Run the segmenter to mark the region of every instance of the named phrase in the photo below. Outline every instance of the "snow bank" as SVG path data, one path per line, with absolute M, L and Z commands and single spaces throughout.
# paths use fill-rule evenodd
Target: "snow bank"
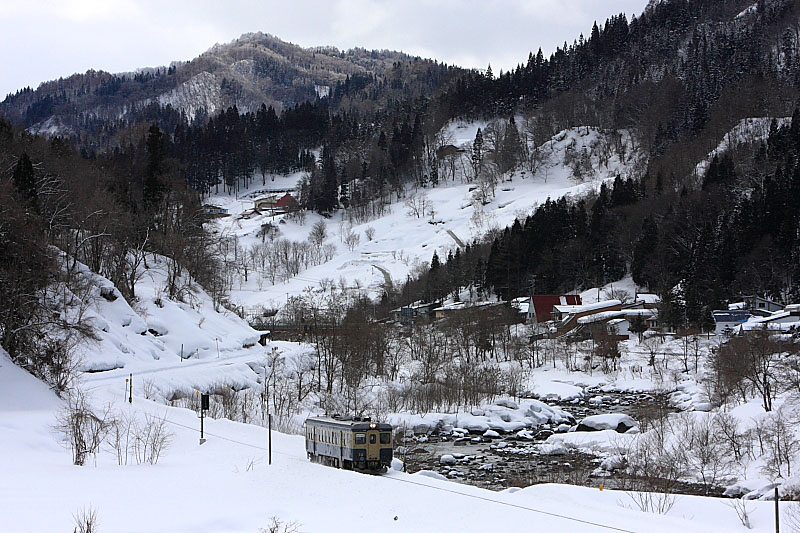
M 559 408 L 534 399 L 524 399 L 518 403 L 508 399 L 501 399 L 492 404 L 485 404 L 469 413 L 438 413 L 416 414 L 398 413 L 389 415 L 389 422 L 398 427 L 404 426 L 416 433 L 429 433 L 435 430 L 450 432 L 459 432 L 460 430 L 492 436 L 499 432 L 507 433 L 519 431 L 526 428 L 537 427 L 546 424 L 556 425 L 572 421 L 572 416 Z
M 605 429 L 605 430 L 589 432 L 581 432 L 557 433 L 548 437 L 542 445 L 545 450 L 548 447 L 561 447 L 569 449 L 586 449 L 592 452 L 612 452 L 621 449 L 626 449 L 636 436 L 631 434 L 621 434 L 612 429 Z
M 628 415 L 620 413 L 611 413 L 607 414 L 601 414 L 589 416 L 584 418 L 578 423 L 576 431 L 590 431 L 613 430 L 619 433 L 624 433 L 633 428 L 638 427 L 638 423 L 634 419 Z

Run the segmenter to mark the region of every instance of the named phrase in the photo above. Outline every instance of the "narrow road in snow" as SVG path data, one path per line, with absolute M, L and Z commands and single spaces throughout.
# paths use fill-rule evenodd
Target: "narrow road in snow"
M 380 266 L 373 264 L 372 266 L 379 271 L 383 275 L 384 279 L 384 289 L 388 292 L 392 288 L 393 284 L 391 276 L 388 270 Z
M 235 363 L 245 363 L 259 360 L 265 354 L 249 351 L 247 353 L 225 357 L 196 360 L 186 359 L 182 362 L 165 366 L 157 366 L 140 370 L 133 367 L 124 367 L 102 372 L 88 373 L 81 374 L 86 383 L 100 383 L 113 380 L 117 380 L 125 377 L 132 373 L 137 376 L 156 374 L 164 372 L 171 372 L 185 370 L 196 370 L 200 368 L 211 368 L 228 366 Z
M 465 246 L 458 236 L 456 236 L 454 232 L 448 229 L 449 230 L 445 230 L 461 249 L 465 249 Z

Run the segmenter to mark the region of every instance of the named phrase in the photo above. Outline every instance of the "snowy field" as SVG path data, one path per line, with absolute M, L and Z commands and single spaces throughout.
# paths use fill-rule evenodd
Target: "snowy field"
M 269 527 L 274 516 L 284 524 L 296 522 L 300 532 L 350 531 L 355 519 L 396 531 L 482 531 L 493 529 L 544 531 L 745 531 L 727 500 L 679 496 L 667 516 L 639 511 L 633 493 L 549 484 L 496 492 L 459 484 L 422 473 L 410 475 L 394 470 L 382 476 L 369 476 L 312 464 L 305 457 L 303 437 L 273 433 L 273 465 L 268 465 L 266 429 L 222 419 L 205 419 L 207 443 L 199 445 L 199 421 L 195 411 L 164 405 L 165 398 L 176 392 L 187 395 L 225 383 L 241 387 L 258 387 L 258 364 L 273 347 L 290 359 L 310 350 L 307 345 L 279 342 L 250 346 L 257 333 L 234 315 L 216 313 L 202 290 L 196 291 L 191 305 L 175 303 L 161 294 L 158 263 L 152 263 L 149 276 L 136 287 L 140 298 L 134 311 L 120 297 L 112 302 L 100 296 L 90 309 L 98 321 L 99 343 L 84 346 L 84 367 L 104 371 L 84 374 L 81 381 L 96 412 L 108 408 L 117 419 L 126 416 L 142 421 L 148 415 L 164 418 L 173 440 L 157 464 L 120 463 L 108 443 L 82 467 L 73 466 L 62 436 L 54 428 L 63 405 L 44 385 L 10 363 L 4 353 L 0 355 L 0 445 L 5 452 L 0 459 L 0 510 L 4 531 L 69 531 L 75 514 L 91 506 L 97 513 L 100 531 L 254 531 Z M 690 411 L 705 400 L 690 375 L 677 372 L 664 381 L 628 371 L 648 357 L 645 349 L 629 340 L 622 363 L 624 370 L 614 375 L 569 371 L 562 366 L 536 369 L 530 384 L 541 398 L 579 398 L 590 385 L 607 391 L 676 389 L 675 400 Z M 490 430 L 511 431 L 547 420 L 564 419 L 563 411 L 542 401 L 504 399 L 463 414 L 392 414 L 394 423 L 459 425 L 475 431 Z M 637 435 L 606 431 L 558 433 L 541 445 L 546 454 L 566 448 L 584 449 L 612 459 L 622 440 L 633 442 Z M 748 502 L 755 531 L 772 531 L 771 502 Z M 753 463 L 742 492 L 757 491 L 769 482 L 758 475 L 758 462 Z M 756 400 L 740 407 L 733 413 L 744 421 L 763 415 Z M 180 358 L 180 340 L 191 340 L 196 352 L 186 360 Z M 125 377 L 134 374 L 133 403 L 127 403 Z M 602 416 L 594 421 L 599 430 L 624 418 Z M 662 350 L 678 350 L 677 341 L 666 341 Z M 108 282 L 97 277 L 98 292 Z M 217 354 L 215 340 L 225 334 Z
M 159 463 L 118 465 L 114 453 L 104 449 L 84 467 L 71 466 L 69 453 L 62 445 L 53 429 L 60 402 L 46 387 L 17 368 L 2 353 L 0 361 L 0 445 L 4 451 L 0 460 L 0 514 L 5 532 L 70 531 L 75 513 L 90 506 L 97 512 L 99 531 L 130 532 L 252 532 L 268 527 L 273 516 L 284 523 L 297 522 L 299 532 L 351 531 L 355 524 L 367 524 L 376 529 L 395 531 L 573 531 L 577 532 L 624 531 L 651 532 L 698 531 L 719 532 L 746 531 L 723 500 L 681 496 L 667 517 L 634 510 L 631 499 L 626 493 L 560 485 L 541 485 L 498 493 L 392 470 L 384 476 L 372 476 L 338 470 L 310 463 L 305 457 L 302 437 L 273 433 L 273 465 L 267 465 L 267 432 L 263 428 L 220 420 L 206 420 L 207 443 L 198 445 L 199 421 L 193 411 L 163 406 L 135 395 L 132 404 L 126 403 L 122 388 L 111 384 L 94 388 L 92 395 L 95 406 L 112 405 L 116 413 L 163 416 L 174 435 L 172 444 Z M 754 532 L 772 531 L 772 505 L 768 502 L 751 502 Z

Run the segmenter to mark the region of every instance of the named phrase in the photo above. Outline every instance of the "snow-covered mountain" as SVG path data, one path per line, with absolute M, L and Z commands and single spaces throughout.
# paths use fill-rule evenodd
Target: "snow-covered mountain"
M 394 62 L 411 60 L 411 56 L 398 52 L 357 49 L 341 51 L 333 47 L 303 48 L 261 32 L 246 34 L 227 44 L 217 44 L 191 61 L 175 62 L 168 67 L 141 69 L 135 72 L 114 74 L 101 71 L 93 71 L 43 83 L 36 90 L 26 89 L 7 97 L 0 105 L 0 112 L 13 121 L 22 123 L 34 133 L 74 135 L 81 127 L 75 116 L 103 120 L 118 120 L 131 117 L 152 102 L 169 106 L 193 119 L 200 110 L 209 115 L 235 105 L 242 112 L 257 109 L 261 104 L 272 105 L 278 110 L 328 94 L 331 87 L 353 75 L 379 75 Z

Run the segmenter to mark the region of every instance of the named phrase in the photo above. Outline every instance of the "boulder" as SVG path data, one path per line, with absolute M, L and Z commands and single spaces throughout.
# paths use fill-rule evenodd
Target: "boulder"
M 576 431 L 599 431 L 608 429 L 612 429 L 620 433 L 624 433 L 635 427 L 638 427 L 638 424 L 631 416 L 620 413 L 612 413 L 608 414 L 588 416 L 581 420 L 577 426 Z

